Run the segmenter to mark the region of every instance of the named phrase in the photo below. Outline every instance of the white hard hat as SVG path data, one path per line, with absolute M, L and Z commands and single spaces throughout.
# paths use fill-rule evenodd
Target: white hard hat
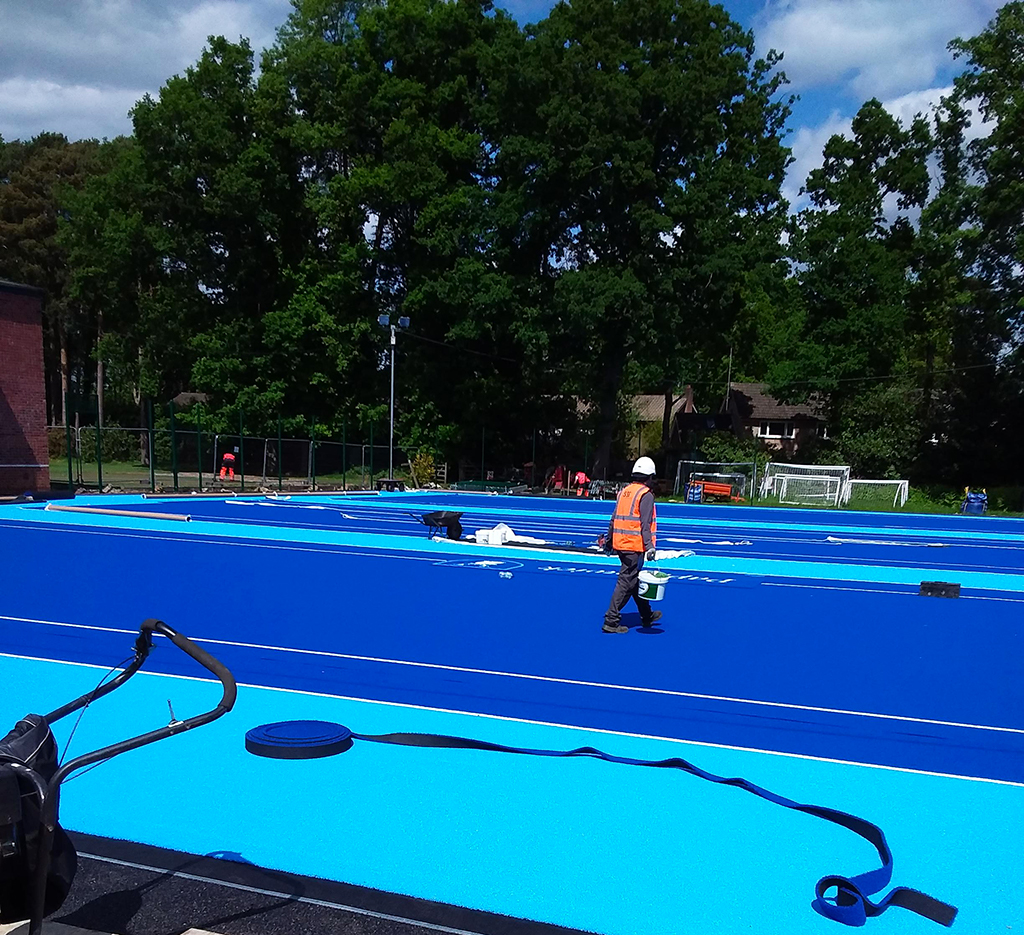
M 637 459 L 632 468 L 632 473 L 648 476 L 655 476 L 656 470 L 653 460 L 648 457 L 644 456 Z

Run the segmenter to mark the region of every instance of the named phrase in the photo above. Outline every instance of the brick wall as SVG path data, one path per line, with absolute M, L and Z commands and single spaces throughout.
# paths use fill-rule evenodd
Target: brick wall
M 49 489 L 42 326 L 42 292 L 30 287 L 0 281 L 0 495 Z

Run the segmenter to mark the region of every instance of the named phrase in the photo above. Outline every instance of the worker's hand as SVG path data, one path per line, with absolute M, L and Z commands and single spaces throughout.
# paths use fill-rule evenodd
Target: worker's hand
M 646 560 L 651 561 L 655 560 L 656 553 L 655 549 L 652 548 L 647 550 L 646 555 Z

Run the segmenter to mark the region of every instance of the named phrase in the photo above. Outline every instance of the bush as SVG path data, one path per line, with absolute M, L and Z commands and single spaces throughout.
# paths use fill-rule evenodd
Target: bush
M 435 463 L 433 455 L 429 450 L 420 450 L 410 462 L 411 470 L 415 484 L 421 487 L 434 482 L 435 474 Z

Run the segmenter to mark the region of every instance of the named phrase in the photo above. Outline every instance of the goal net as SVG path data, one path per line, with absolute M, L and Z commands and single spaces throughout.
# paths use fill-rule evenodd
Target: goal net
M 821 505 L 834 506 L 838 505 L 843 484 L 839 478 L 827 475 L 791 474 L 776 474 L 773 483 L 773 490 L 782 504 L 806 505 Z
M 845 483 L 850 479 L 850 467 L 846 465 L 816 465 L 794 464 L 779 462 L 768 462 L 761 482 L 760 495 L 764 496 L 779 495 L 778 485 L 778 478 L 784 475 L 790 477 L 820 477 L 835 478 L 838 482 L 840 491 Z
M 729 484 L 733 486 L 732 496 L 747 497 L 756 488 L 756 466 L 754 462 L 722 462 L 680 461 L 677 468 L 673 491 L 675 495 L 685 491 L 687 484 L 693 481 L 704 480 L 714 483 Z
M 841 495 L 841 504 L 857 507 L 901 507 L 906 504 L 909 494 L 909 482 L 904 480 L 849 479 L 844 483 Z

